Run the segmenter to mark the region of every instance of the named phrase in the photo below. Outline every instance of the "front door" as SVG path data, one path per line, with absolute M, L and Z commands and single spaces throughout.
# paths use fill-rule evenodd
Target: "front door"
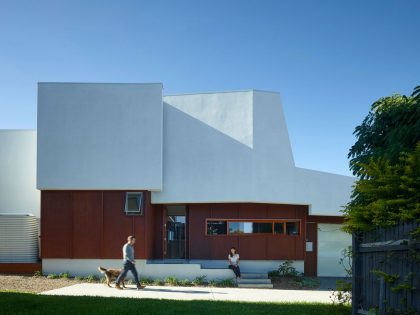
M 164 219 L 166 223 L 166 231 L 164 236 L 165 240 L 164 253 L 164 257 L 167 259 L 186 259 L 186 207 L 177 205 L 178 206 L 166 206 L 166 213 Z

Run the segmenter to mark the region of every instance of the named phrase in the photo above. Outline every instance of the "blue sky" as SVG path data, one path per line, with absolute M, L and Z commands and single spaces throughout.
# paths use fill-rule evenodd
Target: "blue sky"
M 36 128 L 36 82 L 41 81 L 104 82 L 163 82 L 165 94 L 192 92 L 255 89 L 280 91 L 295 159 L 296 166 L 349 175 L 347 153 L 354 140 L 352 133 L 367 113 L 372 102 L 380 97 L 395 93 L 410 94 L 415 86 L 420 84 L 420 0 L 393 1 L 382 0 L 360 1 L 270 1 L 266 0 L 218 1 L 134 1 L 122 0 L 44 1 L 0 0 L 0 129 Z

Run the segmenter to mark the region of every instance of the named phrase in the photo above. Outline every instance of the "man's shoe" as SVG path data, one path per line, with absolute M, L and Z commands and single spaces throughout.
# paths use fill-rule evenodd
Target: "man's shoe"
M 121 290 L 123 290 L 119 284 L 115 284 L 115 288 Z
M 137 286 L 137 290 L 141 290 L 145 288 L 146 287 L 139 285 L 141 286 Z

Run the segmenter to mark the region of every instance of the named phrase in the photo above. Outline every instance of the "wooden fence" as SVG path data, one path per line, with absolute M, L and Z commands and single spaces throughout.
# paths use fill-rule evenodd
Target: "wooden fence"
M 420 224 L 415 222 L 410 222 L 394 227 L 385 229 L 381 228 L 376 230 L 353 235 L 353 267 L 352 315 L 361 314 L 420 314 L 420 242 L 411 236 L 410 232 L 417 228 Z

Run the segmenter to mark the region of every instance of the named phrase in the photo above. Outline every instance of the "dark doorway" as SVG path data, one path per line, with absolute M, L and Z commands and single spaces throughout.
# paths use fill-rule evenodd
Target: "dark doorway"
M 167 259 L 186 259 L 186 206 L 177 205 L 175 206 L 166 206 L 166 227 L 165 240 L 166 244 L 165 248 L 164 257 Z

